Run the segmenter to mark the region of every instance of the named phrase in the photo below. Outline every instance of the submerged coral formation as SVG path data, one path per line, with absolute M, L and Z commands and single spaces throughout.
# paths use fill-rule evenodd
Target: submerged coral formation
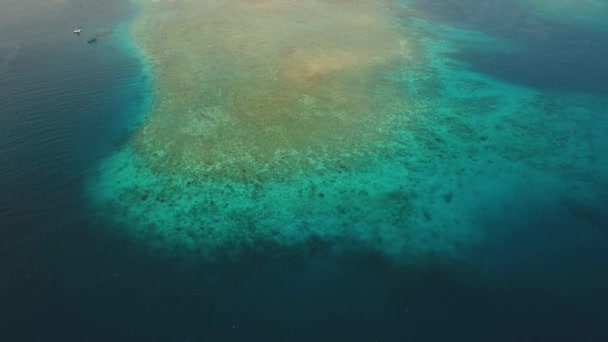
M 404 260 L 433 257 L 459 258 L 480 243 L 489 229 L 480 217 L 490 208 L 515 217 L 520 214 L 510 212 L 508 202 L 530 189 L 543 193 L 566 191 L 572 193 L 607 180 L 588 170 L 606 165 L 606 158 L 596 155 L 607 128 L 592 128 L 606 103 L 587 95 L 543 94 L 533 90 L 503 83 L 468 70 L 466 64 L 449 57 L 461 44 L 502 47 L 501 42 L 482 34 L 432 23 L 390 0 L 372 1 L 272 0 L 182 1 L 145 2 L 132 33 L 153 67 L 153 103 L 147 117 L 126 147 L 104 162 L 89 184 L 91 201 L 104 218 L 119 222 L 127 235 L 162 251 L 207 257 L 220 254 L 237 255 L 245 249 L 291 253 L 320 249 L 348 250 L 362 248 Z M 590 183 L 569 186 L 567 180 L 586 172 Z M 588 143 L 587 153 L 572 147 Z
M 346 155 L 356 150 L 360 153 L 370 152 L 375 141 L 387 139 L 394 121 L 402 118 L 408 102 L 399 93 L 398 85 L 387 77 L 388 70 L 408 60 L 408 43 L 392 21 L 386 2 L 352 1 L 342 2 L 270 0 L 266 1 L 223 1 L 161 2 L 147 5 L 134 33 L 142 48 L 153 59 L 156 78 L 155 105 L 150 117 L 133 139 L 133 146 L 148 158 L 154 158 L 154 164 L 183 173 L 183 164 L 196 165 L 191 171 L 215 177 L 246 178 L 273 178 L 279 175 L 288 175 L 301 168 L 312 168 L 346 162 Z

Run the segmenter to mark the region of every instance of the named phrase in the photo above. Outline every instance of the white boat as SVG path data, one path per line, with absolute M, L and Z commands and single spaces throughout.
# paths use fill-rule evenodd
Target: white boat
M 76 28 L 72 31 L 76 34 L 80 34 L 81 33 L 81 29 L 80 28 Z

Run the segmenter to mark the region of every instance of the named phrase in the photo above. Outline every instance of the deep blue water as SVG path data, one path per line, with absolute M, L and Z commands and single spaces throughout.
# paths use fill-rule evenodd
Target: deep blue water
M 551 199 L 541 202 L 513 197 L 512 206 L 526 217 L 479 250 L 477 264 L 395 265 L 380 256 L 363 252 L 342 258 L 322 253 L 315 257 L 293 256 L 279 260 L 255 254 L 237 263 L 229 261 L 209 263 L 167 259 L 152 255 L 97 223 L 82 201 L 84 180 L 95 164 L 125 142 L 146 98 L 148 85 L 141 61 L 123 49 L 119 33 L 101 38 L 96 45 L 86 45 L 87 32 L 78 38 L 70 32 L 74 24 L 114 28 L 128 20 L 133 10 L 120 0 L 111 0 L 102 4 L 83 1 L 68 2 L 71 6 L 50 10 L 24 5 L 19 18 L 4 15 L 0 4 L 0 21 L 12 23 L 0 27 L 1 53 L 8 55 L 19 45 L 15 58 L 0 78 L 0 340 L 9 341 L 399 341 L 445 340 L 554 341 L 607 341 L 608 271 L 608 232 L 606 204 L 571 204 L 572 211 L 565 211 L 562 202 Z M 599 32 L 576 31 L 593 42 L 588 64 L 581 66 L 572 62 L 580 51 L 567 52 L 558 68 L 564 80 L 547 79 L 554 69 L 541 70 L 533 78 L 524 66 L 498 56 L 481 58 L 476 53 L 466 56 L 479 70 L 518 84 L 607 94 L 605 72 L 605 35 Z M 548 51 L 531 50 L 540 60 L 559 47 L 557 39 L 571 39 L 570 28 L 558 27 Z M 489 225 L 514 224 L 489 211 L 483 221 Z M 444 20 L 455 19 L 451 12 Z
M 513 1 L 492 1 L 479 5 L 478 1 L 468 0 L 451 1 L 445 0 L 416 0 L 413 7 L 453 25 L 494 35 L 522 47 L 516 52 L 483 51 L 472 49 L 466 50 L 454 56 L 472 65 L 473 70 L 516 84 L 544 90 L 576 91 L 608 95 L 608 70 L 605 66 L 608 59 L 608 31 L 605 25 L 585 25 L 574 22 L 565 22 L 541 16 Z

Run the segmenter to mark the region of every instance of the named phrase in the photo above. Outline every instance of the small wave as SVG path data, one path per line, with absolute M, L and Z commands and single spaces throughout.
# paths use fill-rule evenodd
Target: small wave
M 16 58 L 21 48 L 21 44 L 9 42 L 7 43 L 0 43 L 0 75 L 3 75 L 8 69 L 10 65 Z

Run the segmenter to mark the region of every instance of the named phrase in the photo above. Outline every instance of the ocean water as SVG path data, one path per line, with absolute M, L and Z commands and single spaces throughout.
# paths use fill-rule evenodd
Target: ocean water
M 518 341 L 561 340 L 604 341 L 607 337 L 608 288 L 608 83 L 607 79 L 608 4 L 602 1 L 558 2 L 491 1 L 481 5 L 472 1 L 379 1 L 387 7 L 319 2 L 260 8 L 243 1 L 205 17 L 193 3 L 70 0 L 49 2 L 8 0 L 0 4 L 0 289 L 0 339 L 10 341 L 140 341 L 440 341 L 448 339 Z M 243 14 L 242 9 L 266 16 L 263 21 Z M 250 108 L 250 115 L 233 115 L 234 108 Z M 317 115 L 281 117 L 282 111 Z M 334 30 L 317 37 L 316 27 Z M 70 32 L 77 25 L 84 29 L 79 37 Z M 240 24 L 248 26 L 251 37 L 241 32 Z M 96 44 L 85 43 L 93 35 L 99 38 Z M 267 74 L 278 65 L 277 77 Z

